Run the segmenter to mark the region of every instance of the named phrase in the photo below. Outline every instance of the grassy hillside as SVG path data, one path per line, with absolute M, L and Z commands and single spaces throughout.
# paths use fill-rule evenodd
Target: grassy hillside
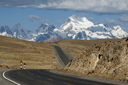
M 62 40 L 57 42 L 51 43 L 42 43 L 44 42 L 37 43 L 23 40 L 12 38 L 1 36 L 0 37 L 0 69 L 19 69 L 20 67 L 20 61 L 22 61 L 27 64 L 26 67 L 26 68 L 30 68 L 35 69 L 35 68 L 42 69 L 51 69 L 55 68 L 55 65 L 53 65 L 53 59 L 54 55 L 53 54 L 53 49 L 48 45 L 57 45 L 63 48 L 63 49 L 66 53 L 71 55 L 75 57 L 78 57 L 81 52 L 92 47 L 92 46 L 100 44 L 106 42 L 112 42 L 120 40 L 118 39 L 110 39 L 92 40 Z
M 41 42 L 43 43 L 39 43 L 31 42 L 23 40 L 17 39 L 1 36 L 0 37 L 0 69 L 19 69 L 20 67 L 20 61 L 22 61 L 27 64 L 26 67 L 27 68 L 31 68 L 35 69 L 33 68 L 44 69 L 52 69 L 53 67 L 53 56 L 54 58 L 53 53 L 51 48 L 48 44 Z
M 119 39 L 104 39 L 90 40 L 77 40 L 73 39 L 75 40 L 62 40 L 57 42 L 51 43 L 48 44 L 54 44 L 59 46 L 63 48 L 63 49 L 66 53 L 71 55 L 75 57 L 78 57 L 81 52 L 87 49 L 89 49 L 95 45 L 99 45 L 106 42 L 115 42 L 121 40 Z

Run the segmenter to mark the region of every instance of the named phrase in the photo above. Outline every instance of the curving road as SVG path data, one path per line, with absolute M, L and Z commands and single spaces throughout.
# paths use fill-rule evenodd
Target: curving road
M 22 85 L 111 85 L 113 84 L 103 83 L 102 83 L 94 81 L 81 79 L 67 76 L 57 74 L 49 72 L 50 71 L 44 70 L 37 70 L 28 69 L 24 70 L 15 70 L 9 71 L 4 75 L 7 77 Z
M 5 72 L 3 72 L 3 76 L 4 78 L 1 77 L 2 75 L 0 77 L 0 85 L 115 85 L 113 84 L 100 82 L 86 79 L 80 78 L 79 78 L 76 76 L 68 75 L 70 74 L 59 73 L 55 71 L 53 73 L 53 70 L 49 70 L 33 69 L 26 69 L 24 70 L 12 70 Z M 52 46 L 54 47 L 56 51 L 58 56 L 60 57 L 61 61 L 64 65 L 68 64 L 68 63 L 70 60 L 70 58 L 66 56 L 66 55 L 61 49 L 59 46 Z M 14 83 L 11 83 L 12 81 Z M 119 84 L 122 85 L 124 84 Z M 11 82 L 9 82 L 10 80 Z

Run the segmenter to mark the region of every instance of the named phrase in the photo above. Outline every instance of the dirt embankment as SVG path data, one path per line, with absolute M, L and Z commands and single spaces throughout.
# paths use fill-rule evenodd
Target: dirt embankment
M 97 77 L 101 77 L 109 79 L 121 81 L 126 82 L 128 82 L 128 38 L 124 39 L 122 39 L 115 42 L 110 42 L 112 41 L 101 43 L 103 44 L 97 45 L 96 44 L 90 49 L 88 49 L 82 52 L 79 56 L 74 59 L 72 59 L 68 65 L 63 69 L 68 72 L 73 72 L 79 74 L 86 75 L 84 76 Z

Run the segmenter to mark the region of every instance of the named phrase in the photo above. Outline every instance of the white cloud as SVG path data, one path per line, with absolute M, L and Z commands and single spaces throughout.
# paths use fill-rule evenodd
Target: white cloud
M 128 22 L 128 15 L 122 15 L 120 18 L 121 21 Z
M 128 25 L 128 15 L 123 15 L 125 14 L 122 15 L 116 19 L 112 19 L 106 18 L 100 21 L 100 22 L 105 24 L 106 25 L 110 26 L 119 25 Z
M 62 23 L 62 21 L 61 20 L 57 20 L 58 23 Z
M 92 12 L 103 13 L 118 13 L 128 11 L 128 5 L 127 7 L 128 1 L 126 0 L 62 0 L 64 1 L 60 0 L 62 2 L 50 2 L 47 4 L 41 4 L 38 6 L 36 7 L 39 8 L 44 8 L 59 9 L 67 9 L 71 10 L 84 11 Z
M 89 17 L 91 18 L 87 18 L 90 20 L 96 20 L 92 17 Z
M 106 18 L 107 19 L 102 20 L 101 22 L 109 26 L 120 25 L 124 24 L 119 20 Z
M 43 22 L 49 22 L 49 20 L 48 19 L 44 19 Z
M 63 9 L 61 10 L 65 9 L 69 10 L 82 11 L 89 12 L 104 13 L 127 13 L 128 11 L 128 0 L 0 0 L 0 6 L 3 7 L 23 7 L 23 8 L 27 7 L 31 7 L 43 9 Z
M 29 15 L 27 18 L 31 21 L 40 21 L 41 19 L 41 18 L 35 15 Z
M 35 15 L 30 15 L 26 18 L 29 19 L 31 21 L 37 22 L 41 22 L 41 23 L 45 22 L 49 22 L 49 20 L 48 19 L 44 19 L 44 20 L 39 17 Z

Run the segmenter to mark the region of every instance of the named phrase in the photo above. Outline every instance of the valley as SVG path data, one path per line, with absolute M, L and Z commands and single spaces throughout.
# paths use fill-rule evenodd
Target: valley
M 21 59 L 25 64 L 26 62 L 26 69 L 57 69 L 59 70 L 57 71 L 65 72 L 71 74 L 86 76 L 91 77 L 99 77 L 123 82 L 127 82 L 127 57 L 127 38 L 119 39 L 109 39 L 89 40 L 62 40 L 55 42 L 38 42 L 38 43 L 22 40 L 8 37 L 2 36 L 0 36 L 1 41 L 0 42 L 0 68 L 1 70 L 10 69 L 20 69 L 20 63 Z M 72 57 L 71 61 L 66 65 L 64 69 L 58 69 L 59 64 L 58 62 L 56 63 L 52 63 L 55 62 L 54 56 L 55 57 L 53 49 L 51 46 L 52 45 L 60 46 L 67 55 Z M 109 50 L 112 49 L 112 52 L 109 53 Z M 124 47 L 118 48 L 120 45 Z M 114 46 L 112 47 L 107 47 L 109 46 Z M 103 52 L 103 49 L 106 49 L 106 51 L 104 50 Z M 113 68 L 114 65 L 115 68 Z M 125 47 L 126 44 L 126 49 Z M 108 56 L 106 55 L 109 54 Z M 120 55 L 122 56 L 117 56 Z M 99 58 L 98 60 L 96 59 Z M 100 50 L 99 48 L 100 46 Z

